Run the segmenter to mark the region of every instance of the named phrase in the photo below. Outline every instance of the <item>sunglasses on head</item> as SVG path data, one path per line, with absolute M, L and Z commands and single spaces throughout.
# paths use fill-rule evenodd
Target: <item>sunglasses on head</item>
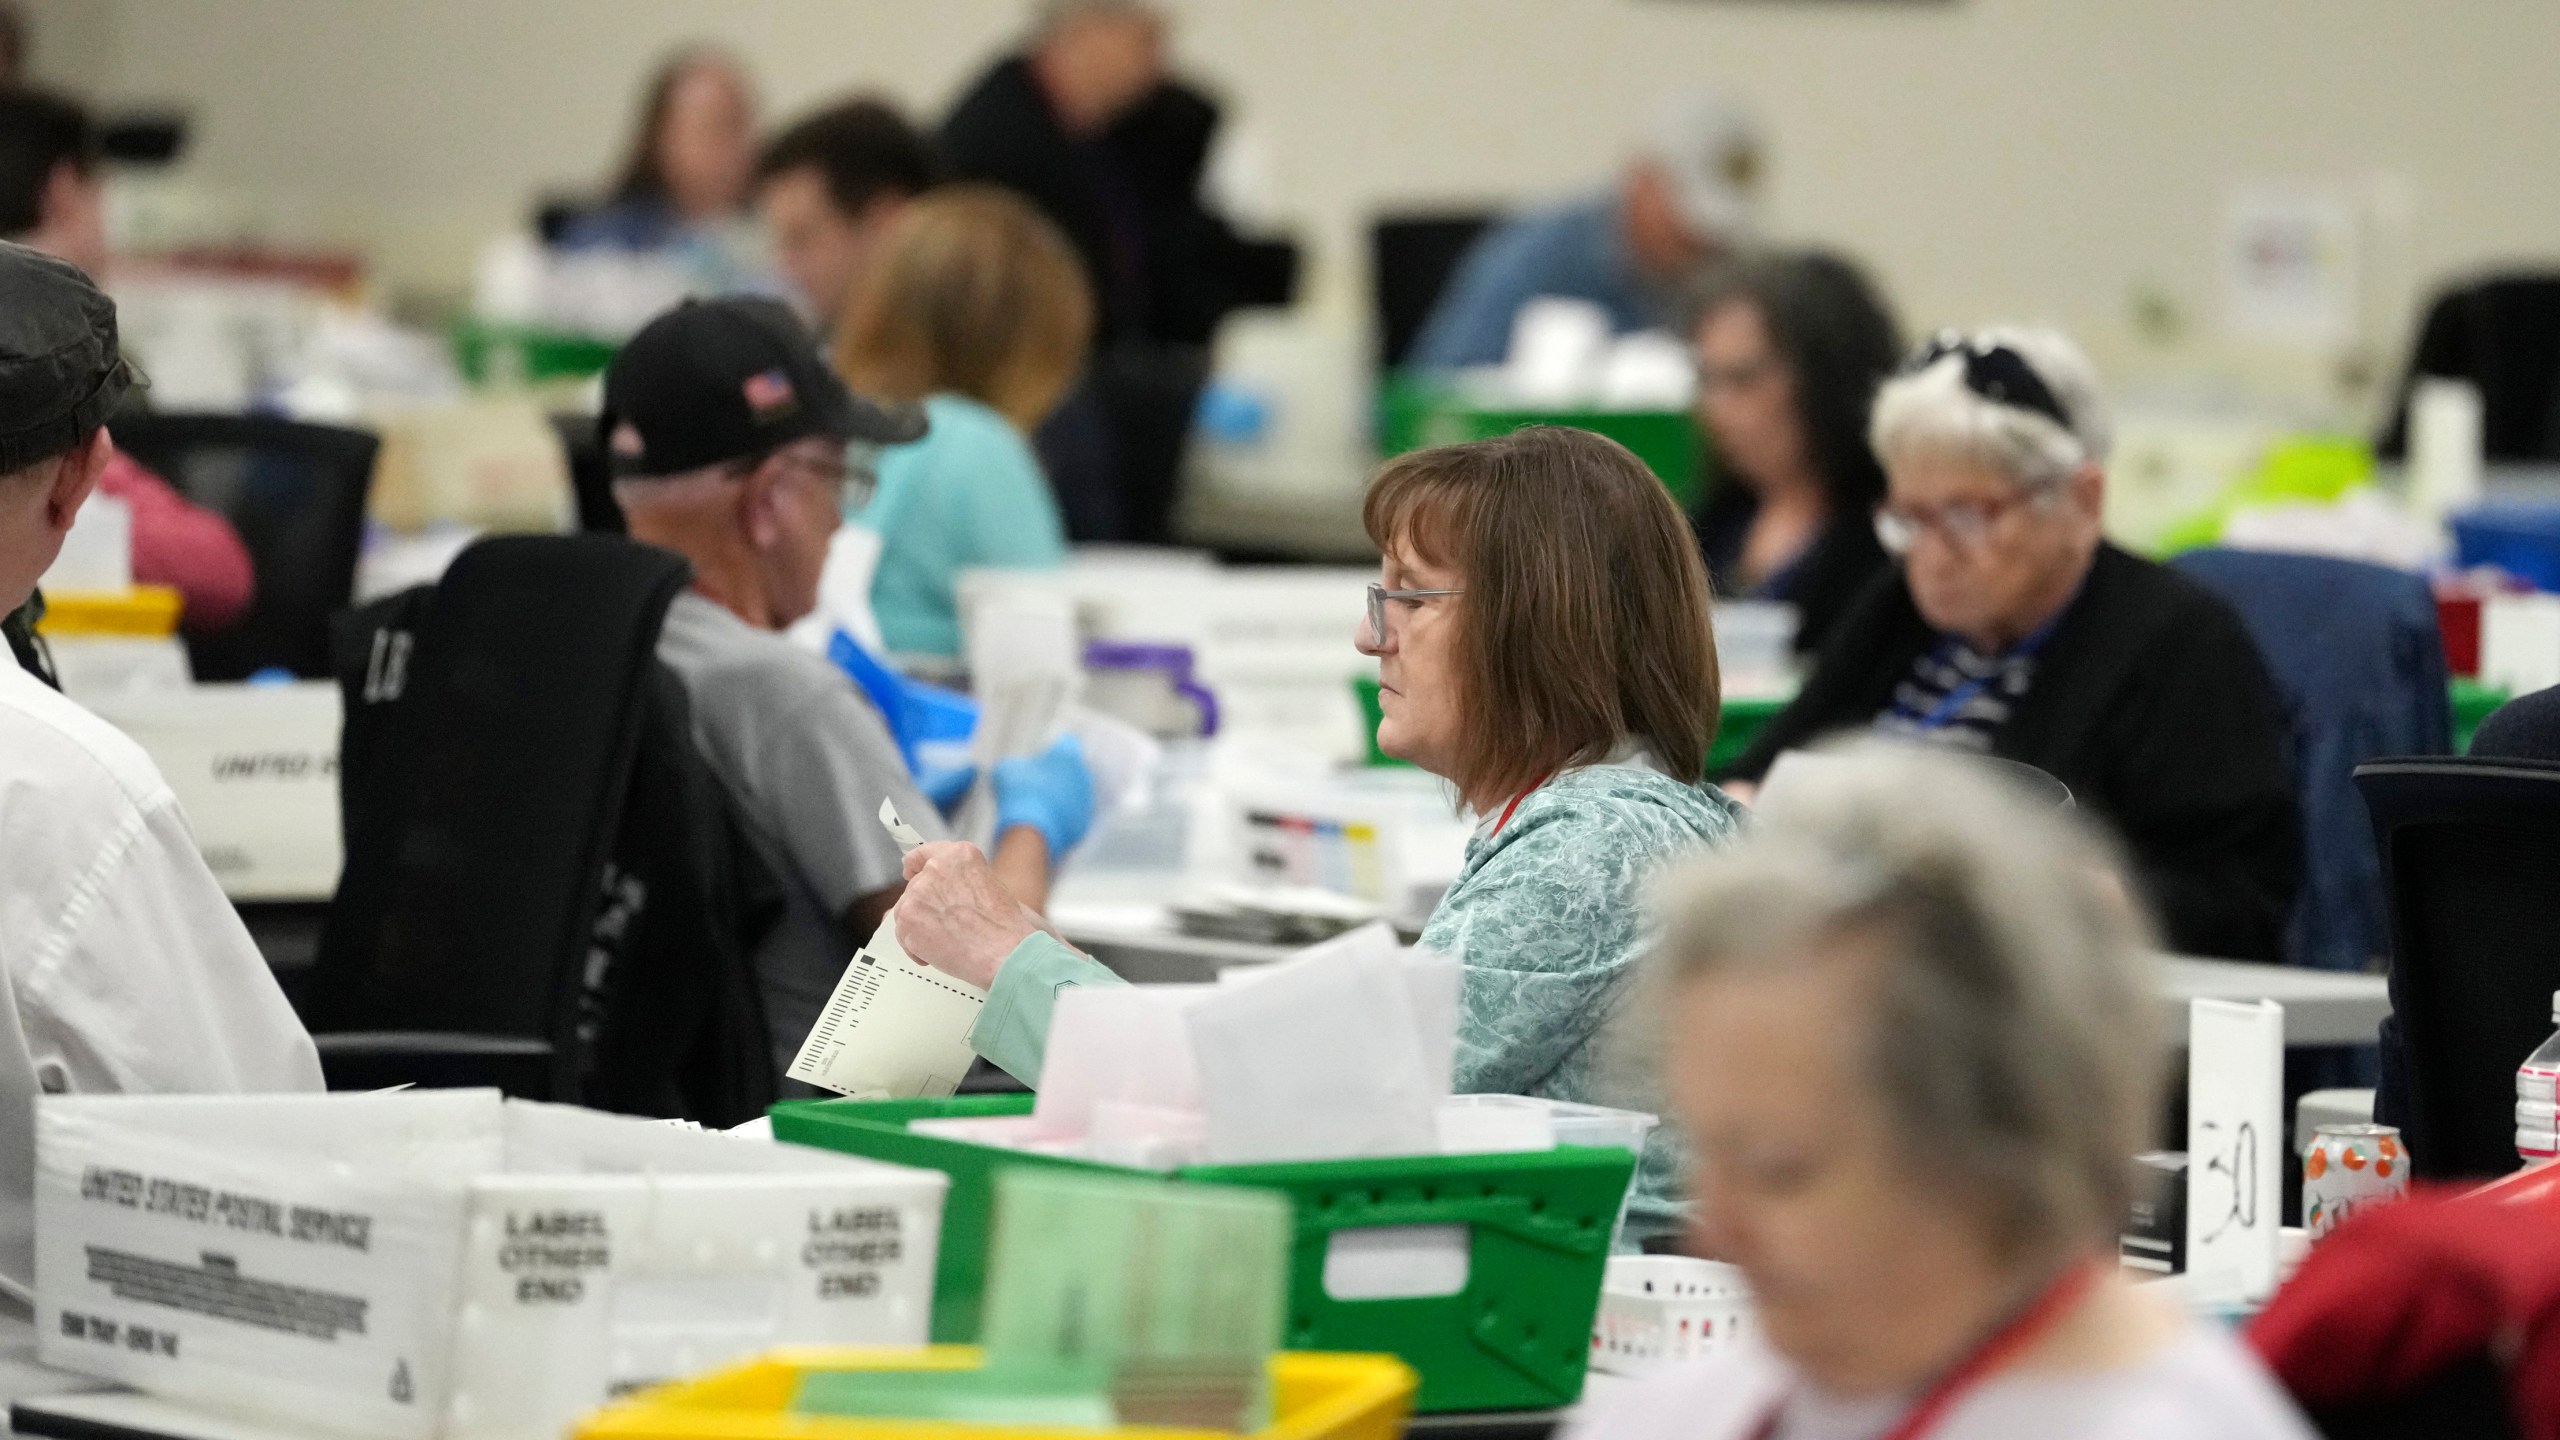
M 1940 332 L 1915 352 L 1903 367 L 1902 374 L 1919 374 L 1950 354 L 1963 358 L 1963 383 L 1973 393 L 1988 401 L 2047 417 L 2069 431 L 2072 421 L 2062 404 L 2021 353 L 2006 344 L 1976 341 L 1960 332 Z

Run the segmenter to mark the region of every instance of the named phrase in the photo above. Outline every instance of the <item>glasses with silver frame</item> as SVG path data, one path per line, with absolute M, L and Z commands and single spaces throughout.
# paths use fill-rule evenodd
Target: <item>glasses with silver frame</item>
M 1391 589 L 1379 583 L 1372 583 L 1366 587 L 1365 633 L 1371 646 L 1383 644 L 1387 634 L 1386 609 L 1388 602 L 1417 603 L 1425 599 L 1456 596 L 1465 593 L 1459 589 Z

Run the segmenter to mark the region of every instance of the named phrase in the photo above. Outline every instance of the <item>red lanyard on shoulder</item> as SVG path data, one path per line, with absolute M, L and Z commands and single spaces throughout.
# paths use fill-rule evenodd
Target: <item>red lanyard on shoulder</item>
M 1522 803 L 1532 794 L 1554 778 L 1554 774 L 1550 773 L 1522 790 L 1511 799 L 1497 820 L 1491 834 L 1497 837 Z
M 1965 1396 L 2055 1327 L 2094 1285 L 2102 1272 L 2098 1262 L 2076 1264 L 2057 1278 L 2023 1310 L 2016 1314 L 1928 1387 L 1881 1440 L 1919 1440 L 1931 1432 Z M 1754 1440 L 1773 1440 L 1789 1396 L 1783 1394 L 1752 1434 Z

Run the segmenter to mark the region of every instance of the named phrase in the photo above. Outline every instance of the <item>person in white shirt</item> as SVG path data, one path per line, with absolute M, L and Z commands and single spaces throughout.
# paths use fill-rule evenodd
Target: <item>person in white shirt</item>
M 314 1091 L 323 1087 L 317 1051 L 195 847 L 171 790 L 139 746 L 14 663 L 0 664 L 0 1292 L 25 1303 L 32 1283 L 35 1099 L 49 1093 Z M 0 614 L 25 603 L 113 453 L 104 417 L 131 384 L 132 372 L 119 353 L 114 305 L 74 266 L 24 247 L 0 242 Z
M 1697 1155 L 1695 1247 L 1744 1271 L 1756 1309 L 1745 1338 L 1599 1397 L 1567 1440 L 2285 1440 L 2311 1440 L 2310 1426 L 2232 1335 L 2125 1277 L 2113 1257 L 2139 1151 L 2154 1122 L 2159 1040 L 2141 925 L 2095 830 L 1972 759 L 1869 741 L 1793 778 L 1740 842 L 1697 862 L 1666 885 L 1649 999 L 1631 1012 L 1656 1029 L 1668 1094 Z

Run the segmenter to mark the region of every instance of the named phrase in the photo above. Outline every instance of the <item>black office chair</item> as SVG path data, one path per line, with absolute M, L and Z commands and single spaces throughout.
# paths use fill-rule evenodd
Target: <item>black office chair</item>
M 191 666 L 199 681 L 238 681 L 261 669 L 281 668 L 300 678 L 329 678 L 331 672 L 330 619 L 350 602 L 379 440 L 371 433 L 262 416 L 142 413 L 116 418 L 109 426 L 117 446 L 166 479 L 192 502 L 221 514 L 237 529 L 252 559 L 257 590 L 251 607 L 238 623 L 217 634 L 185 637 Z
M 579 531 L 592 534 L 628 534 L 627 522 L 612 489 L 613 479 L 605 450 L 599 442 L 595 416 L 563 412 L 548 417 L 564 453 L 576 503 Z
M 2391 914 L 2393 1015 L 2386 1025 L 2377 1118 L 2401 1125 L 2420 1178 L 2495 1176 L 2519 1167 L 2514 1141 L 2515 1070 L 2551 1031 L 2552 996 L 2560 987 L 2560 764 L 2460 757 L 2371 760 L 2353 772 L 2371 816 Z
M 1371 271 L 1378 364 L 1383 371 L 1403 362 L 1462 258 L 1498 216 L 1491 211 L 1453 211 L 1381 216 L 1371 224 Z
M 691 573 L 680 556 L 608 537 L 496 537 L 468 548 L 440 582 L 367 607 L 340 627 L 347 720 L 340 768 L 346 863 L 302 1002 L 333 1089 L 489 1083 L 516 1095 L 727 1125 L 752 1117 L 773 1099 L 776 1079 L 748 955 L 779 909 L 780 893 L 755 863 L 693 745 L 682 691 L 653 654 L 667 608 Z
M 2429 306 L 2376 452 L 2389 458 L 2406 454 L 2409 399 L 2422 377 L 2463 377 L 2479 386 L 2483 401 L 2482 448 L 2487 459 L 2528 462 L 2560 460 L 2560 273 L 2532 272 L 2490 275 L 2442 290 Z

